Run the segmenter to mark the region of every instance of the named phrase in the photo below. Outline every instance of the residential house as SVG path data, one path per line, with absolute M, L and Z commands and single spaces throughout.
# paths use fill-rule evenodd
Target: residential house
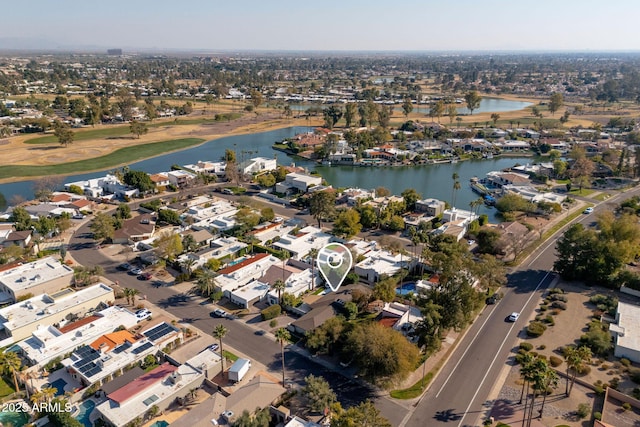
M 290 173 L 285 176 L 285 180 L 276 184 L 276 192 L 286 194 L 293 192 L 299 192 L 304 193 L 308 192 L 310 187 L 317 186 L 322 184 L 322 179 L 320 176 L 316 176 L 300 173 Z
M 384 325 L 393 328 L 393 329 L 406 334 L 413 330 L 413 325 L 417 322 L 423 319 L 423 317 L 420 311 L 417 307 L 395 302 L 390 303 L 385 303 L 380 315 L 380 317 Z
M 288 251 L 292 258 L 298 260 L 305 258 L 312 249 L 320 249 L 332 240 L 333 236 L 314 226 L 308 226 L 299 230 L 297 234 L 293 235 L 290 234 L 282 235 L 278 241 L 273 243 L 274 247 Z
M 349 206 L 355 206 L 361 201 L 363 202 L 367 200 L 373 199 L 375 196 L 375 190 L 368 190 L 357 188 L 349 188 L 342 191 L 336 201 L 338 204 L 345 203 Z
M 486 174 L 486 181 L 491 185 L 497 188 L 501 188 L 506 185 L 523 186 L 530 186 L 532 183 L 528 175 L 521 173 L 511 172 L 493 171 Z
M 277 168 L 277 162 L 275 158 L 273 159 L 261 157 L 255 157 L 257 158 L 252 158 L 240 165 L 240 169 L 243 174 L 257 174 L 278 169 Z
M 184 169 L 185 168 L 195 173 L 199 173 L 203 174 L 214 175 L 218 177 L 225 177 L 226 162 L 220 162 L 200 161 L 196 162 L 198 163 L 184 165 Z
M 355 265 L 354 270 L 357 275 L 371 283 L 377 282 L 382 275 L 391 276 L 398 273 L 403 269 L 410 270 L 416 262 L 412 257 L 399 253 L 395 254 L 385 250 L 370 250 L 364 254 L 365 259 Z
M 155 229 L 155 218 L 150 214 L 143 214 L 124 221 L 121 228 L 114 232 L 113 243 L 120 244 L 130 244 L 134 242 L 151 239 L 154 235 Z
M 150 179 L 153 183 L 157 191 L 162 191 L 172 183 L 170 181 L 167 173 L 157 173 L 155 174 L 150 174 Z
M 183 188 L 188 186 L 195 180 L 196 176 L 195 174 L 182 170 L 173 170 L 166 173 L 171 184 L 179 188 Z
M 4 304 L 10 302 L 16 302 L 18 298 L 56 292 L 69 286 L 73 277 L 74 270 L 53 257 L 46 257 L 35 261 L 17 266 L 11 269 L 0 272 L 0 304 Z
M 441 215 L 444 211 L 446 206 L 446 202 L 431 198 L 416 201 L 416 211 L 425 213 L 427 216 L 434 217 Z
M 6 248 L 12 246 L 16 245 L 22 248 L 28 247 L 32 239 L 32 230 L 24 230 L 22 231 L 14 231 L 8 234 L 8 236 L 2 242 L 2 246 Z
M 110 194 L 117 198 L 129 198 L 138 195 L 139 191 L 135 189 L 122 184 L 116 176 L 108 174 L 106 176 L 92 179 L 68 183 L 65 184 L 65 189 L 68 191 L 71 186 L 76 186 L 82 189 L 84 195 L 95 198 L 102 197 L 108 194 Z
M 261 253 L 254 256 L 245 258 L 233 264 L 218 271 L 218 276 L 216 280 L 217 287 L 229 298 L 232 292 L 263 276 L 269 267 L 281 261 L 273 256 L 265 253 Z
M 505 222 L 498 224 L 495 228 L 501 235 L 496 245 L 501 255 L 517 255 L 517 252 L 523 248 L 528 241 L 530 232 L 526 227 L 518 222 L 512 221 L 514 222 Z

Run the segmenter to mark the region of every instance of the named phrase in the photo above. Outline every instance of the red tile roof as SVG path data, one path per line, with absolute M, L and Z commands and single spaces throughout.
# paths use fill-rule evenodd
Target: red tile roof
M 270 255 L 266 253 L 261 253 L 256 255 L 251 258 L 244 260 L 232 266 L 219 270 L 218 274 L 228 275 L 242 268 L 252 264 Z
M 144 375 L 137 378 L 123 387 L 106 396 L 110 399 L 120 404 L 148 388 L 161 381 L 169 375 L 178 370 L 178 367 L 171 365 L 167 362 L 149 372 Z
M 56 194 L 58 195 L 54 195 L 51 199 L 51 202 L 56 202 L 69 201 L 71 200 L 71 196 L 68 194 Z

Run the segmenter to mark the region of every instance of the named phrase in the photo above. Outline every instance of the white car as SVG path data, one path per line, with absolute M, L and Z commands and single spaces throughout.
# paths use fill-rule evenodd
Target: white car
M 586 208 L 583 212 L 583 214 L 590 214 L 594 211 L 593 207 L 590 207 Z
M 137 311 L 136 312 L 135 314 L 137 318 L 137 322 L 141 322 L 142 321 L 150 318 L 151 316 L 151 312 L 147 309 L 141 309 Z
M 516 322 L 518 319 L 520 315 L 520 313 L 516 312 L 514 312 L 510 314 L 507 319 L 510 322 Z

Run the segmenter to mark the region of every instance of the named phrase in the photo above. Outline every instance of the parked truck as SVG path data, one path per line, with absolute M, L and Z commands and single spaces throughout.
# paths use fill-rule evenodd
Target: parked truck
M 240 358 L 229 368 L 228 375 L 229 380 L 234 382 L 238 382 L 242 380 L 251 367 L 251 361 L 248 359 L 244 359 Z

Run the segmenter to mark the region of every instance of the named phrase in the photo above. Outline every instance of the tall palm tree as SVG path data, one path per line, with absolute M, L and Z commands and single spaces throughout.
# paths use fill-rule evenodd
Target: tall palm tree
M 216 275 L 213 271 L 209 269 L 204 268 L 199 271 L 199 275 L 196 283 L 196 287 L 202 295 L 207 297 L 211 295 L 215 290 L 217 284 L 215 279 Z
M 41 389 L 42 397 L 45 402 L 49 402 L 55 397 L 58 392 L 62 392 L 65 390 L 57 390 L 57 388 L 53 387 L 48 387 Z
M 569 397 L 573 387 L 578 372 L 586 361 L 590 360 L 592 356 L 591 348 L 584 346 L 578 347 L 580 348 L 570 347 L 565 348 L 565 352 L 564 356 L 566 365 L 566 389 L 565 393 L 567 397 Z
M 282 293 L 285 289 L 286 287 L 285 282 L 279 279 L 275 281 L 275 282 L 272 286 L 272 288 L 278 292 L 278 302 L 281 306 L 282 304 L 282 298 L 281 300 Z
M 528 385 L 528 381 L 526 379 L 530 376 L 530 372 L 532 368 L 532 364 L 534 360 L 534 356 L 530 353 L 526 352 L 522 357 L 520 363 L 521 367 L 520 368 L 520 374 L 523 380 L 523 385 L 519 402 L 521 404 L 524 396 L 525 390 L 525 386 Z
M 140 291 L 134 288 L 125 288 L 124 290 L 124 294 L 127 301 L 130 305 L 134 305 L 135 301 L 135 296 L 141 293 L 140 292 Z
M 311 273 L 312 273 L 310 289 L 311 290 L 315 288 L 315 270 L 316 258 L 318 254 L 318 249 L 314 248 L 313 248 L 309 251 L 309 256 L 311 260 Z
M 547 372 L 550 368 L 546 359 L 536 358 L 532 365 L 532 371 L 529 378 L 532 385 L 532 390 L 533 392 L 531 402 L 528 413 L 525 410 L 525 417 L 527 421 L 526 425 L 529 427 L 531 424 L 535 402 L 538 392 L 543 391 L 546 393 L 546 382 Z
M 291 336 L 288 330 L 284 328 L 279 328 L 275 333 L 276 341 L 280 343 L 281 349 L 282 373 L 282 381 L 283 387 L 286 387 L 285 378 L 285 367 L 284 346 L 286 341 L 290 340 Z
M 542 418 L 543 414 L 549 387 L 554 389 L 557 388 L 559 379 L 558 375 L 555 370 L 551 367 L 547 365 L 547 369 L 544 373 L 543 384 L 544 388 L 543 389 L 543 401 L 539 413 Z
M 452 179 L 454 183 L 453 185 L 452 192 L 452 199 L 451 197 L 452 203 L 452 207 L 456 206 L 455 205 L 455 194 L 456 190 L 460 189 L 460 185 L 458 181 L 459 177 L 458 173 L 454 172 L 452 175 Z
M 225 358 L 223 348 L 223 339 L 229 331 L 228 330 L 224 325 L 220 324 L 214 328 L 213 333 L 213 337 L 218 339 L 219 341 L 221 359 L 222 367 L 222 372 L 224 375 L 224 360 Z
M 17 375 L 21 368 L 22 364 L 21 360 L 17 354 L 13 352 L 4 352 L 0 354 L 0 369 L 5 372 L 12 374 L 13 379 L 16 393 L 19 391 L 19 386 L 18 382 Z

